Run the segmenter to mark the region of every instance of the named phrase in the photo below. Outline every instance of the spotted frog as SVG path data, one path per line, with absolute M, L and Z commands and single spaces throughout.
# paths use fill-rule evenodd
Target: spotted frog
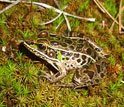
M 31 52 L 40 58 L 46 61 L 59 72 L 55 73 L 47 73 L 43 71 L 40 71 L 43 73 L 43 77 L 47 78 L 50 82 L 54 83 L 59 81 L 67 75 L 69 70 L 75 69 L 75 72 L 72 79 L 72 83 L 66 84 L 61 84 L 58 86 L 64 86 L 77 88 L 80 87 L 84 87 L 97 84 L 99 83 L 106 73 L 109 63 L 108 59 L 109 55 L 103 51 L 104 50 L 91 40 L 85 35 L 81 33 L 73 32 L 71 33 L 71 37 L 67 37 L 61 36 L 44 31 L 43 31 L 39 33 L 39 35 L 33 40 L 34 41 L 28 40 L 23 41 L 23 45 Z

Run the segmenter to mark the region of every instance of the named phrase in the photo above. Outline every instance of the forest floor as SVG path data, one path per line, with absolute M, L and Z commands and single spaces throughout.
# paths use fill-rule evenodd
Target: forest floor
M 118 32 L 119 27 L 116 23 L 111 31 L 110 29 L 113 22 L 107 14 L 103 13 L 93 1 L 89 0 L 58 0 L 61 8 L 67 5 L 67 8 L 63 11 L 79 16 L 89 18 L 96 18 L 96 22 L 91 22 L 84 20 L 71 17 L 68 17 L 72 31 L 80 32 L 86 34 L 94 41 L 104 49 L 110 56 L 109 61 L 110 59 L 110 65 L 107 71 L 107 76 L 102 80 L 100 84 L 92 87 L 92 86 L 85 88 L 77 89 L 56 87 L 47 80 L 45 79 L 39 81 L 39 70 L 49 70 L 45 65 L 36 59 L 31 59 L 28 55 L 23 53 L 20 49 L 18 42 L 20 40 L 24 40 L 30 36 L 36 36 L 40 31 L 44 30 L 48 30 L 49 32 L 56 33 L 60 35 L 67 34 L 68 29 L 63 16 L 60 16 L 58 19 L 51 23 L 46 25 L 38 25 L 41 23 L 46 22 L 52 19 L 58 15 L 53 9 L 46 9 L 37 6 L 33 4 L 28 4 L 20 3 L 9 9 L 1 14 L 0 15 L 0 107 L 5 107 L 3 106 L 12 107 L 16 106 L 19 107 L 28 107 L 26 106 L 33 107 L 124 107 L 124 46 L 124 35 Z M 119 1 L 115 0 L 99 0 L 103 5 L 110 13 L 115 18 L 119 10 Z M 57 8 L 53 0 L 33 0 L 31 1 L 42 2 Z M 1 2 L 0 3 L 0 10 L 1 10 L 10 4 Z M 69 74 L 63 81 L 70 81 L 71 74 Z M 102 24 L 103 20 L 105 22 L 105 26 L 103 28 Z M 56 28 L 60 22 L 62 22 L 60 26 L 56 30 Z

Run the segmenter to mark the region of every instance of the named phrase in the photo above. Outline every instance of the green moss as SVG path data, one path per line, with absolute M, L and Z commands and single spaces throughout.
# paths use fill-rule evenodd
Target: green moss
M 83 2 L 82 3 L 78 9 L 77 12 L 80 13 L 88 9 L 89 5 L 89 0 Z

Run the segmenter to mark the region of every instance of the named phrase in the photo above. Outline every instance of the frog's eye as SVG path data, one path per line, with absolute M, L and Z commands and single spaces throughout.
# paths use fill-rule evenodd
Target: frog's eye
M 38 44 L 38 48 L 41 50 L 45 49 L 45 46 L 42 44 Z

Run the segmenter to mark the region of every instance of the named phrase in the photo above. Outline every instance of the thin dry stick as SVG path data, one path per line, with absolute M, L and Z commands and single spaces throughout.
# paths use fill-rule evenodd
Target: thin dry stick
M 119 24 L 119 22 L 108 12 L 105 8 L 98 0 L 94 0 L 95 4 L 96 2 L 98 3 L 95 5 L 100 5 L 97 7 L 101 7 L 100 10 L 102 8 L 101 12 L 102 11 L 104 10 L 107 15 L 114 21 L 115 21 L 116 24 Z M 124 28 L 124 26 L 121 25 L 122 28 Z
M 115 26 L 115 22 L 114 20 L 110 28 L 111 33 L 113 30 L 114 24 Z M 119 18 L 119 13 L 118 13 L 115 19 L 117 20 L 118 16 Z M 124 9 L 124 5 L 122 8 L 122 12 Z
M 119 15 L 119 33 L 123 33 L 121 31 L 122 26 L 121 28 L 121 19 L 122 7 L 122 0 L 120 0 L 120 4 Z

